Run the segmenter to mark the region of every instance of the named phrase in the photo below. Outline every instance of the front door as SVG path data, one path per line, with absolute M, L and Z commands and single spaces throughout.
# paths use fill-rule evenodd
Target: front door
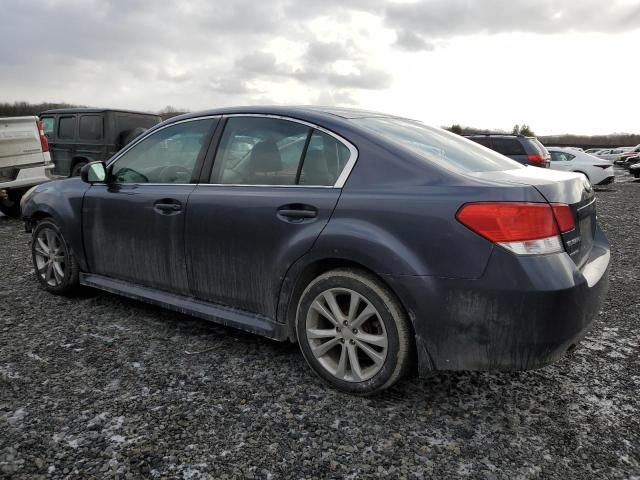
M 184 230 L 185 212 L 213 131 L 218 120 L 213 117 L 176 123 L 154 132 L 126 151 L 108 166 L 108 184 L 95 184 L 86 193 L 83 206 L 83 231 L 86 254 L 90 272 L 158 289 L 184 294 L 189 293 L 185 261 Z
M 302 123 L 282 119 L 254 116 L 228 117 L 220 140 L 211 175 L 198 185 L 190 197 L 186 221 L 187 258 L 193 294 L 198 298 L 221 305 L 229 306 L 270 318 L 275 318 L 277 300 L 283 278 L 291 265 L 309 251 L 332 214 L 340 194 L 338 177 L 355 151 L 333 136 Z

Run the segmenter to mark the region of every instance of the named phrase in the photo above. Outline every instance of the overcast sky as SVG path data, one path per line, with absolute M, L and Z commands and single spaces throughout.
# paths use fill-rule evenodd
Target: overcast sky
M 274 103 L 354 106 L 413 117 L 434 125 L 460 124 L 477 127 L 510 129 L 515 123 L 528 123 L 537 134 L 640 132 L 640 0 L 399 0 L 393 1 L 369 0 L 0 0 L 0 101 L 60 101 L 90 105 L 156 111 L 168 105 L 194 111 L 218 106 Z

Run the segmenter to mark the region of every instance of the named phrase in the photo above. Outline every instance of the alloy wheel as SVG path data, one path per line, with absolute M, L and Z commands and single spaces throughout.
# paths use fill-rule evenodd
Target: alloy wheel
M 64 280 L 66 263 L 66 256 L 62 240 L 59 234 L 54 230 L 50 228 L 43 228 L 34 240 L 34 251 L 37 273 L 48 286 L 55 287 L 61 285 Z
M 344 288 L 331 288 L 319 294 L 312 303 L 306 318 L 306 334 L 312 353 L 325 370 L 338 379 L 350 382 L 361 382 L 372 378 L 383 368 L 387 355 L 389 341 L 385 326 L 375 306 L 364 296 L 352 290 Z

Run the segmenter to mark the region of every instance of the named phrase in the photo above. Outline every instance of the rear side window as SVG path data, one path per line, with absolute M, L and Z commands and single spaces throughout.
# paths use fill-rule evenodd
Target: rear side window
M 559 151 L 550 151 L 551 159 L 553 161 L 570 161 L 574 159 L 575 157 L 576 156 L 567 152 Z
M 308 126 L 280 119 L 260 117 L 233 117 L 228 120 L 216 155 L 211 183 L 251 185 L 294 185 L 307 138 L 311 129 Z
M 544 156 L 548 156 L 548 152 L 546 148 L 537 138 L 527 138 L 527 139 L 534 148 L 536 152 Z
M 427 126 L 421 122 L 404 119 L 377 117 L 352 119 L 352 121 L 373 133 L 387 140 L 412 151 L 427 161 L 451 168 L 467 172 L 502 171 L 512 169 L 527 168 L 517 162 L 495 152 L 482 147 L 472 141 L 447 131 Z
M 76 116 L 69 116 L 67 117 L 59 117 L 58 134 L 58 139 L 75 139 Z
M 526 155 L 526 152 L 523 146 L 518 139 L 514 138 L 509 138 L 493 137 L 492 140 L 494 150 L 504 155 Z
M 85 115 L 80 117 L 79 126 L 79 138 L 83 140 L 99 140 L 103 138 L 103 120 L 101 116 L 97 115 Z
M 487 137 L 472 137 L 469 139 L 484 146 L 488 148 L 492 148 L 491 139 Z

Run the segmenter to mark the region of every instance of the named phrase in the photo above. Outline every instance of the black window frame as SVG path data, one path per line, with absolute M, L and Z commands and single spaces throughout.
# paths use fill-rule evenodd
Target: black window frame
M 78 124 L 77 115 L 60 115 L 57 120 L 56 137 L 59 140 L 69 140 L 74 141 L 77 137 L 77 132 Z M 73 132 L 71 137 L 65 137 L 61 136 L 60 131 L 61 133 L 61 128 L 65 119 L 73 119 Z
M 105 138 L 105 122 L 104 115 L 98 114 L 82 114 L 78 115 L 77 124 L 77 137 L 78 141 L 85 143 L 102 143 Z M 82 132 L 82 121 L 86 118 L 96 118 L 100 119 L 101 125 L 101 133 L 99 138 L 91 138 L 83 137 Z

